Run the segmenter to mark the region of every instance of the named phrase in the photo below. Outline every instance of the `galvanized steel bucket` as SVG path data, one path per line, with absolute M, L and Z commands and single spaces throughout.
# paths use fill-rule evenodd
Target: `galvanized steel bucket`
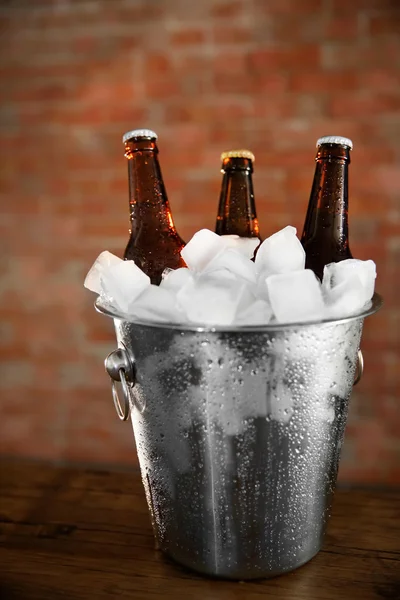
M 358 367 L 358 379 L 362 371 L 359 347 L 364 318 L 380 309 L 381 299 L 376 293 L 370 308 L 355 317 L 314 323 L 233 328 L 223 327 L 210 328 L 157 323 L 131 322 L 96 303 L 96 309 L 114 319 L 118 348 L 106 358 L 106 368 L 111 378 L 114 402 L 121 420 L 131 417 L 144 487 L 156 539 L 161 550 L 181 564 L 207 575 L 236 579 L 271 577 L 295 569 L 308 561 L 320 550 L 335 485 L 350 396 Z M 117 380 L 122 383 L 123 401 L 118 399 Z

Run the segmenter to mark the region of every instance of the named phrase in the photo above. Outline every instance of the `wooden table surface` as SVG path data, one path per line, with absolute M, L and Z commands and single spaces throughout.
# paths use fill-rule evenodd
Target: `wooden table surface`
M 400 599 L 400 492 L 337 490 L 324 548 L 311 562 L 296 571 L 274 579 L 248 582 L 233 582 L 203 578 L 180 567 L 156 551 L 139 472 L 109 472 L 86 469 L 58 468 L 32 462 L 3 461 L 1 465 L 0 530 L 0 587 L 2 600 L 96 600 L 122 598 L 145 600 L 168 598 L 179 600 L 227 600 L 258 599 L 313 600 Z

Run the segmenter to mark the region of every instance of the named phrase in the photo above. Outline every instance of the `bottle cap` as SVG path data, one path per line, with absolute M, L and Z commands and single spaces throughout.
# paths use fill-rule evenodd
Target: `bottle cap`
M 353 147 L 353 143 L 351 139 L 345 137 L 337 136 L 325 136 L 318 139 L 316 145 L 317 148 L 323 144 L 336 144 L 348 146 L 352 151 Z
M 156 139 L 158 138 L 157 134 L 153 131 L 149 129 L 136 129 L 127 132 L 123 135 L 122 140 L 123 143 L 127 142 L 129 139 L 136 138 L 145 138 Z
M 250 151 L 246 149 L 241 149 L 237 150 L 233 150 L 224 152 L 221 155 L 221 161 L 223 161 L 227 158 L 246 158 L 252 160 L 254 163 L 255 159 L 255 158 L 254 154 Z

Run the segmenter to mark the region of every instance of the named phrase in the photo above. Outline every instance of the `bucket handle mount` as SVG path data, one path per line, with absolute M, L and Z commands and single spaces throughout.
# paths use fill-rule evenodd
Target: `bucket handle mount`
M 129 419 L 131 406 L 135 406 L 141 414 L 145 407 L 140 405 L 133 394 L 133 388 L 136 382 L 135 371 L 135 361 L 125 346 L 121 343 L 121 347 L 115 350 L 108 355 L 105 360 L 105 368 L 110 378 L 111 382 L 112 395 L 115 408 L 118 416 L 120 420 L 125 421 Z M 122 404 L 118 394 L 117 382 L 121 383 L 123 395 L 123 401 Z

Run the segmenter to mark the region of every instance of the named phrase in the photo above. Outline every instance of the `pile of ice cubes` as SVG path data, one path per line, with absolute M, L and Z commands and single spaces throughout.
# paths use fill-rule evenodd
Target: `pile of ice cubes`
M 165 269 L 160 286 L 152 285 L 148 276 L 132 261 L 125 261 L 106 251 L 101 253 L 88 273 L 84 286 L 100 295 L 100 303 L 127 319 L 134 320 L 194 324 L 212 326 L 240 326 L 265 325 L 271 323 L 297 323 L 350 316 L 358 313 L 367 306 L 373 296 L 376 274 L 375 262 L 350 259 L 326 265 L 321 283 L 311 270 L 305 268 L 305 253 L 293 226 L 287 226 L 259 244 L 259 240 L 230 235 L 220 236 L 207 229 L 198 231 L 180 253 L 188 268 Z

